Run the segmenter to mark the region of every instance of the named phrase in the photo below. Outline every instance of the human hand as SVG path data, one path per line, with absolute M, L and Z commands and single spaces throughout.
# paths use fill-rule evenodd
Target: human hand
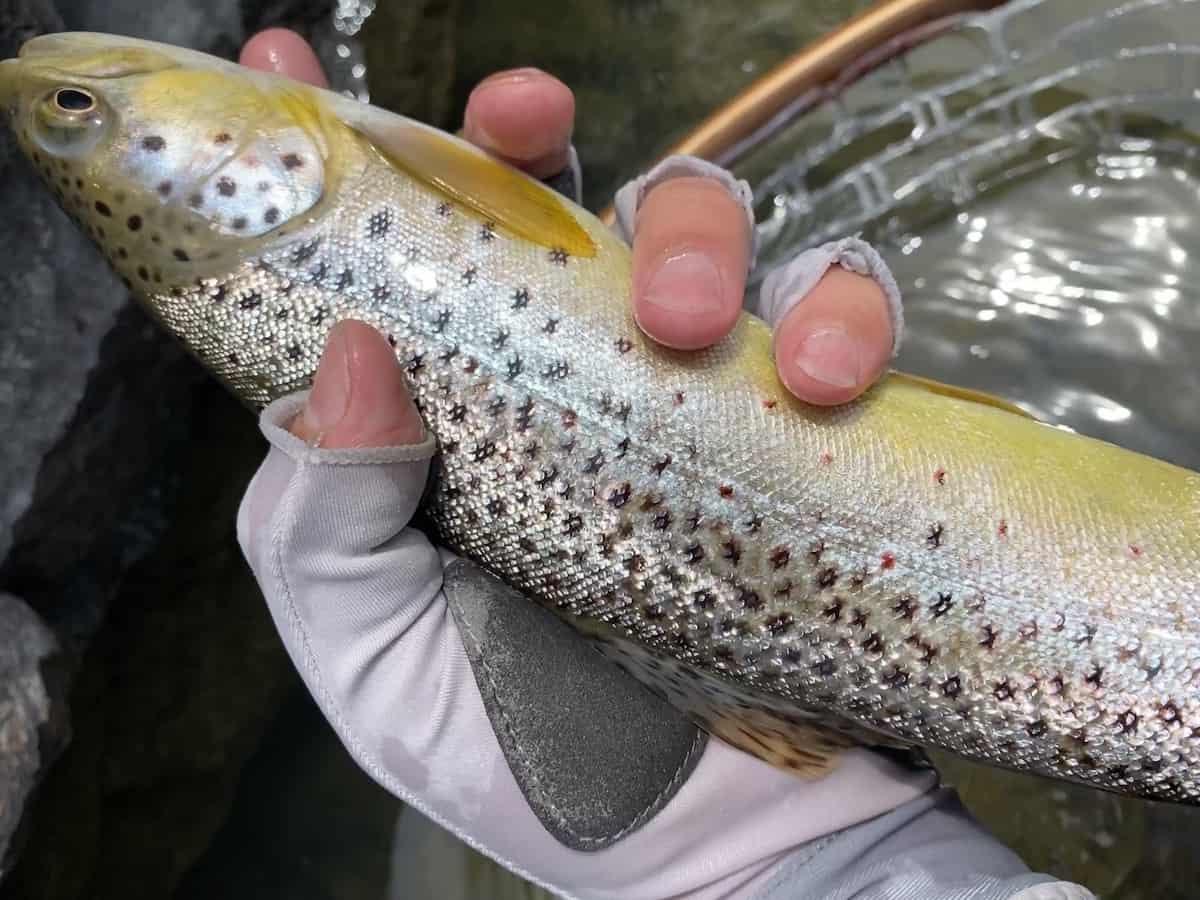
M 724 186 L 705 176 L 678 176 L 658 184 L 646 193 L 638 209 L 632 235 L 634 316 L 647 335 L 665 345 L 686 351 L 707 347 L 729 335 L 741 310 L 751 258 L 751 236 L 745 210 Z M 850 402 L 884 374 L 895 344 L 892 309 L 877 281 L 834 265 L 805 296 L 783 297 L 770 318 L 775 330 L 775 353 L 780 379 L 799 399 L 819 406 Z M 563 171 L 568 166 L 575 113 L 574 95 L 561 81 L 540 70 L 525 68 L 496 73 L 475 86 L 466 105 L 462 135 L 469 141 L 535 177 L 546 179 Z M 327 81 L 312 49 L 293 32 L 275 29 L 256 35 L 243 50 L 241 62 L 325 87 Z M 349 334 L 350 350 L 373 337 L 357 330 Z

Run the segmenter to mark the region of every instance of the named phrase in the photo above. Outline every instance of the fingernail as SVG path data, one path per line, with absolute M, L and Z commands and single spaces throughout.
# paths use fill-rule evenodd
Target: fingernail
M 485 88 L 490 88 L 499 84 L 519 84 L 541 78 L 547 77 L 545 73 L 534 67 L 523 67 L 494 73 L 481 80 L 476 86 L 476 91 Z
M 319 445 L 324 435 L 338 425 L 344 418 L 349 407 L 351 390 L 351 377 L 348 340 L 340 329 L 332 337 L 302 414 L 304 422 L 309 432 L 315 435 L 313 445 Z
M 861 352 L 859 343 L 840 328 L 824 328 L 813 332 L 801 342 L 795 356 L 796 365 L 812 379 L 839 388 L 850 388 L 858 385 L 861 377 Z
M 646 302 L 672 312 L 690 312 L 695 313 L 721 311 L 723 307 L 722 278 L 720 271 L 710 257 L 696 250 L 686 250 L 666 256 L 649 278 L 644 293 Z

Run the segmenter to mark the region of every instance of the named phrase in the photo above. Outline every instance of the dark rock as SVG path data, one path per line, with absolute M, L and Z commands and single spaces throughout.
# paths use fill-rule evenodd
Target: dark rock
M 231 58 L 236 55 L 244 39 L 240 0 L 153 0 L 58 0 L 57 5 L 67 29 L 95 31 L 127 35 L 189 47 Z
M 0 860 L 9 856 L 11 838 L 17 828 L 24 804 L 37 783 L 48 749 L 55 750 L 61 745 L 62 733 L 51 735 L 50 727 L 53 720 L 51 693 L 42 674 L 41 666 L 56 651 L 56 643 L 51 632 L 25 604 L 12 595 L 0 593 L 0 747 L 4 747 L 0 759 Z M 0 878 L 6 873 L 7 864 L 0 864 Z
M 101 627 L 85 651 L 71 699 L 76 739 L 46 779 L 32 808 L 28 843 L 0 897 L 15 900 L 154 900 L 171 896 L 176 884 L 203 853 L 227 817 L 244 764 L 255 751 L 288 692 L 302 690 L 236 542 L 233 526 L 238 502 L 265 449 L 254 419 L 213 382 L 197 388 L 186 419 L 194 439 L 179 447 L 171 463 L 181 476 L 171 519 L 163 539 L 125 574 Z
M 184 451 L 205 438 L 196 410 L 197 389 L 225 402 L 224 414 L 253 438 L 253 420 L 205 378 L 198 367 L 133 305 L 116 277 L 34 177 L 5 132 L 0 138 L 0 188 L 6 201 L 0 236 L 6 259 L 0 277 L 0 414 L 0 587 L 23 595 L 48 622 L 64 651 L 54 671 L 64 685 L 84 665 L 72 699 L 76 741 L 40 790 L 37 821 L 26 820 L 20 834 L 27 854 L 3 887 L 13 897 L 135 896 L 120 884 L 145 882 L 144 896 L 160 897 L 218 826 L 242 760 L 251 751 L 286 664 L 251 580 L 240 571 L 241 593 L 221 583 L 220 560 L 203 577 L 184 566 L 177 576 L 189 586 L 166 590 L 168 599 L 188 604 L 183 610 L 161 602 L 143 582 L 135 621 L 110 623 L 97 650 L 85 656 L 123 578 L 156 543 L 175 515 Z M 243 40 L 241 9 L 237 0 L 198 3 L 193 0 L 63 0 L 58 9 L 32 0 L 0 0 L 0 54 L 11 57 L 23 41 L 43 31 L 69 29 L 109 31 L 164 40 L 232 57 Z M 0 774 L 1 809 L 0 840 L 7 840 L 30 787 L 54 759 L 66 733 L 64 708 L 53 708 L 33 750 L 36 768 Z M 191 512 L 232 540 L 233 507 L 228 491 L 240 493 L 248 474 L 221 448 L 223 470 L 231 476 L 224 508 Z M 110 834 L 141 861 L 155 837 L 164 848 L 157 878 L 146 878 L 137 865 L 105 842 Z M 0 619 L 0 698 L 11 683 L 2 678 L 4 653 L 12 650 Z M 160 745 L 151 765 L 141 742 L 156 729 Z M 258 460 L 252 443 L 242 444 L 247 467 Z M 163 815 L 181 825 L 174 833 L 157 822 Z M 28 767 L 29 758 L 16 754 L 11 765 Z
M 299 681 L 253 759 L 247 765 L 227 821 L 208 850 L 181 883 L 173 900 L 301 900 L 357 900 L 362 897 L 386 900 L 393 831 L 402 805 L 356 764 Z M 399 897 L 443 897 L 440 892 L 405 891 Z

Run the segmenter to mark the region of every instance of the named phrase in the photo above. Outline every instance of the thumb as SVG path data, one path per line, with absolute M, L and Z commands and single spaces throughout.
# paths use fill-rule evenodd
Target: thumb
M 289 430 L 310 445 L 331 449 L 396 446 L 420 443 L 425 437 L 424 424 L 408 392 L 401 367 L 392 349 L 382 335 L 363 322 L 348 320 L 336 324 L 331 331 L 305 407 L 291 423 Z

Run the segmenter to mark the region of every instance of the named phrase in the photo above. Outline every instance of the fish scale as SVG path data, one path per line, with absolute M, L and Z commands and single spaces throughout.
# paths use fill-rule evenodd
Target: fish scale
M 1195 804 L 1200 798 L 1200 663 L 1196 595 L 1200 556 L 1200 475 L 1122 449 L 1050 428 L 946 388 L 892 374 L 857 402 L 833 409 L 811 409 L 792 398 L 776 377 L 765 325 L 744 315 L 728 338 L 696 354 L 673 351 L 645 339 L 631 317 L 629 249 L 592 216 L 450 138 L 381 111 L 185 51 L 110 37 L 68 35 L 27 49 L 19 63 L 0 66 L 0 86 L 24 147 L 155 317 L 253 408 L 309 385 L 332 324 L 353 316 L 387 334 L 440 451 L 424 508 L 441 541 L 560 614 L 619 664 L 724 741 L 808 778 L 830 771 L 844 747 L 863 744 L 936 746 L 974 760 L 1146 797 Z M 169 146 L 221 131 L 245 100 L 274 111 L 260 131 L 303 128 L 320 157 L 322 192 L 261 235 L 230 235 L 218 208 L 159 193 L 155 184 L 122 166 L 151 127 Z M 137 111 L 83 160 L 49 160 L 34 117 L 65 72 L 112 108 Z M 178 125 L 179 107 L 146 102 L 137 79 L 171 79 L 178 69 L 204 71 L 219 99 Z M 182 224 L 187 259 L 153 250 L 121 256 L 110 225 L 130 215 Z M 124 48 L 130 83 L 87 75 L 97 45 Z

